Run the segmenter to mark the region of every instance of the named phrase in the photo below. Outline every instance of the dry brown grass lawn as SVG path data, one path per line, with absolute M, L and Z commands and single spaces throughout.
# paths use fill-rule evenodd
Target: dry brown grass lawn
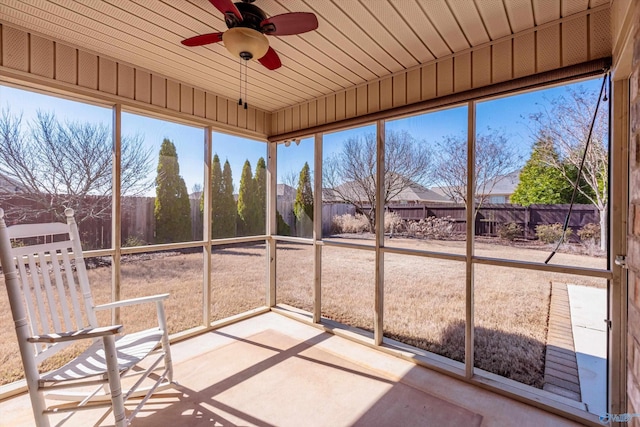
M 550 283 L 556 281 L 594 286 L 603 286 L 602 280 L 479 265 L 476 269 L 475 303 L 476 307 L 476 366 L 534 386 L 541 386 L 548 311 Z M 385 254 L 385 335 L 459 361 L 464 359 L 464 263 L 391 254 Z M 171 294 L 166 306 L 170 332 L 175 333 L 202 323 L 202 253 L 164 253 L 127 257 L 122 264 L 122 298 L 128 298 L 167 292 Z M 371 330 L 373 326 L 374 252 L 324 246 L 323 252 L 322 315 L 353 326 Z M 264 244 L 216 249 L 212 257 L 212 313 L 215 320 L 265 305 L 267 268 Z M 279 243 L 277 266 L 277 301 L 308 310 L 312 308 L 313 264 L 312 246 Z M 4 384 L 22 378 L 22 371 L 6 293 L 0 291 L 0 383 Z M 95 302 L 99 304 L 110 300 L 111 267 L 99 267 L 89 270 Z M 122 322 L 129 331 L 150 326 L 155 322 L 154 307 L 122 310 Z M 422 241 L 393 239 L 402 247 L 459 253 L 465 242 L 433 242 L 433 247 Z M 533 251 L 495 245 L 485 245 L 491 256 L 532 260 Z M 605 261 L 572 254 L 568 264 L 593 267 Z M 101 322 L 109 323 L 108 313 L 102 313 Z
M 122 283 L 121 287 L 122 299 L 165 293 L 170 293 L 170 298 L 164 302 L 170 333 L 176 333 L 202 324 L 202 274 L 203 253 L 185 254 L 169 253 L 144 254 L 124 257 L 121 268 Z M 213 250 L 212 265 L 216 272 L 212 276 L 212 310 L 213 320 L 221 319 L 265 304 L 266 259 L 264 245 Z M 0 385 L 15 381 L 23 377 L 23 373 L 4 281 L 0 276 L 0 324 Z M 158 325 L 154 304 L 122 308 L 121 313 L 121 322 L 125 327 L 125 332 L 138 330 Z M 95 305 L 111 301 L 111 267 L 103 266 L 88 270 Z M 43 371 L 59 366 L 68 358 L 80 352 L 83 347 L 79 346 L 64 351 L 41 367 Z M 99 323 L 110 324 L 110 313 L 99 311 Z
M 475 269 L 475 365 L 479 368 L 537 387 L 543 387 L 544 361 L 551 283 L 566 283 L 602 287 L 606 285 L 605 280 L 571 275 L 478 265 Z M 465 311 L 465 265 L 461 262 L 385 253 L 384 312 L 385 336 L 460 361 L 464 361 Z M 374 252 L 325 246 L 322 250 L 322 315 L 346 324 L 368 330 L 373 329 L 374 273 Z M 278 244 L 278 301 L 311 311 L 313 280 L 313 254 L 311 245 Z M 536 250 L 478 242 L 475 247 L 477 255 L 524 261 L 543 261 L 548 256 L 547 247 Z M 385 244 L 403 248 L 465 254 L 465 242 L 394 239 Z M 553 258 L 554 263 L 581 267 L 606 268 L 606 259 L 560 253 Z M 364 243 L 359 239 L 353 239 L 353 243 Z

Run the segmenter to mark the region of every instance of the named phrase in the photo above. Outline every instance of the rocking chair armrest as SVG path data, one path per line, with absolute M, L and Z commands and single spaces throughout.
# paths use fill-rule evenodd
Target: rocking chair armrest
M 28 338 L 27 341 L 31 343 L 54 343 L 77 340 L 81 339 L 94 338 L 111 335 L 115 335 L 121 332 L 124 326 L 120 325 L 110 325 L 112 326 L 80 329 L 82 330 L 55 333 L 39 335 Z
M 123 300 L 99 305 L 94 307 L 95 310 L 101 310 L 114 308 L 140 304 L 145 303 L 153 302 L 162 301 L 168 298 L 171 294 L 166 293 L 164 294 L 160 294 L 131 299 Z

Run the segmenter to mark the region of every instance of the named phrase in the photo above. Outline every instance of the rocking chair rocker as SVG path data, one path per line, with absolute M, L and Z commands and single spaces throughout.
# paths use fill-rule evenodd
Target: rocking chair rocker
M 0 208 L 0 260 L 8 294 L 35 421 L 38 426 L 50 426 L 50 414 L 68 413 L 58 425 L 69 419 L 77 410 L 111 407 L 117 427 L 128 425 L 153 393 L 172 385 L 172 365 L 163 302 L 169 295 L 165 294 L 116 302 L 94 306 L 92 298 L 77 227 L 72 209 L 65 209 L 67 223 L 25 224 L 7 227 L 4 218 L 4 211 Z M 99 327 L 95 311 L 133 305 L 142 303 L 156 303 L 158 327 L 117 337 L 124 328 L 120 325 Z M 38 365 L 72 343 L 87 339 L 94 340 L 87 350 L 60 368 L 41 374 L 38 370 Z M 124 402 L 131 398 L 141 399 L 136 407 L 126 417 Z M 128 390 L 122 390 L 121 378 L 132 384 Z M 47 407 L 48 400 L 64 401 Z M 138 363 L 150 356 L 142 369 Z M 76 386 L 80 391 L 67 391 Z M 93 386 L 88 392 L 86 386 Z

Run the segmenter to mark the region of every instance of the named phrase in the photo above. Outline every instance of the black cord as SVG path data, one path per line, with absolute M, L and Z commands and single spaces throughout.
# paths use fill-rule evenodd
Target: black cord
M 244 94 L 245 98 L 244 107 L 245 111 L 247 108 L 247 101 L 246 103 L 247 95 L 247 83 L 248 65 L 248 61 L 245 61 L 245 90 Z
M 243 102 L 242 101 L 242 58 L 239 59 L 240 70 L 240 74 L 239 94 L 239 98 L 238 105 L 240 105 L 241 106 Z
M 564 223 L 561 237 L 554 249 L 544 262 L 546 265 L 556 253 L 560 246 L 564 242 L 569 223 L 570 217 L 574 206 L 582 174 L 583 169 L 592 135 L 593 130 L 597 117 L 599 107 L 602 100 L 605 84 L 609 75 L 609 71 L 607 70 L 604 75 L 594 114 L 591 122 L 588 136 L 581 161 L 576 180 L 573 189 L 572 195 L 568 212 Z

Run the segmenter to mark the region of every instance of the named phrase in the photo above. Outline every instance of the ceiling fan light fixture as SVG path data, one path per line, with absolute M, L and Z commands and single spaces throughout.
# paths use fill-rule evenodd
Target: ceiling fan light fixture
M 189 47 L 194 47 L 223 42 L 226 48 L 234 57 L 238 57 L 245 61 L 245 68 L 249 59 L 255 59 L 264 67 L 269 70 L 276 70 L 282 66 L 282 62 L 275 50 L 269 46 L 266 36 L 283 36 L 301 34 L 318 29 L 318 20 L 314 13 L 306 12 L 288 12 L 268 17 L 263 10 L 252 4 L 256 0 L 243 0 L 234 2 L 234 0 L 208 0 L 214 7 L 224 15 L 227 31 L 202 34 L 182 40 L 182 44 Z
M 222 39 L 226 49 L 235 57 L 239 57 L 245 60 L 262 58 L 267 52 L 269 48 L 269 43 L 266 37 L 260 32 L 250 28 L 242 27 L 234 27 L 224 32 Z

